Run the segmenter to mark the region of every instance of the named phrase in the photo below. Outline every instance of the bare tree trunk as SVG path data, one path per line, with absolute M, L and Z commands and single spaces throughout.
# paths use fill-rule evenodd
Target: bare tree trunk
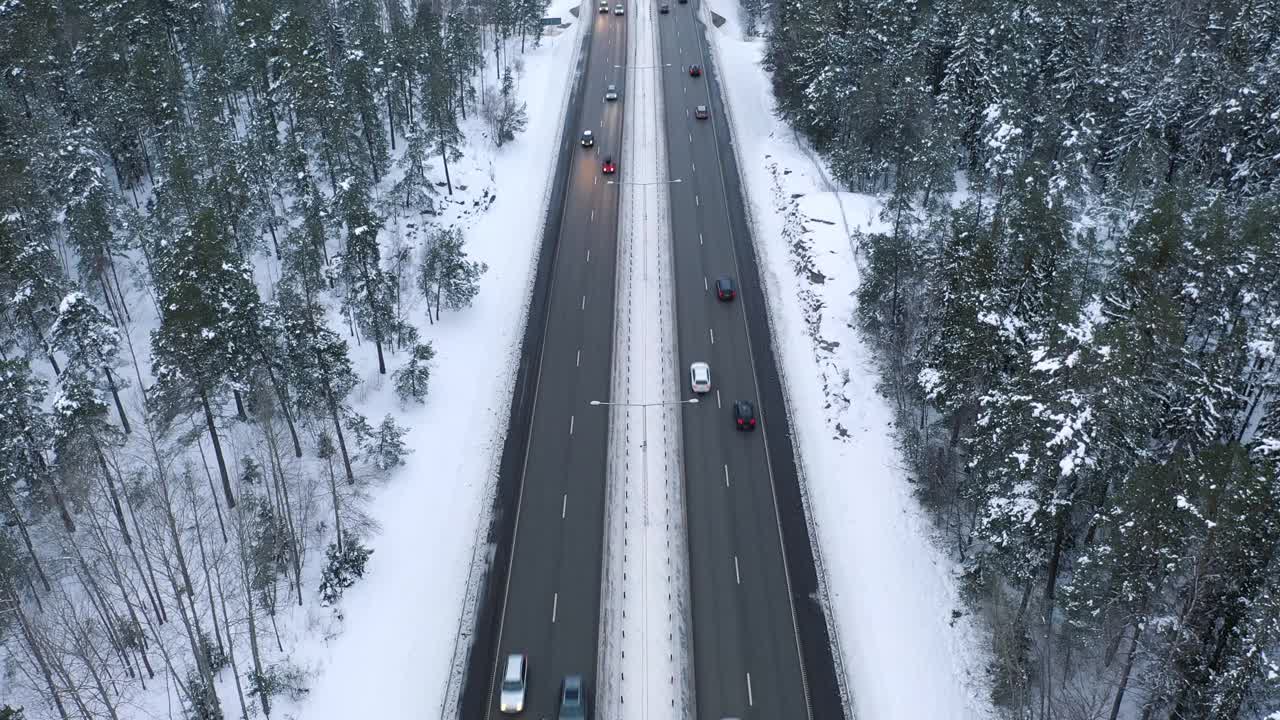
M 185 474 L 187 484 L 186 488 L 192 511 L 192 515 L 197 535 L 197 541 L 203 573 L 205 578 L 212 624 L 216 641 L 220 651 L 225 654 L 230 643 L 230 638 L 224 646 L 217 616 L 217 606 L 214 601 L 213 586 L 209 570 L 208 558 L 203 540 L 203 533 L 199 510 L 196 501 L 196 494 L 193 480 L 189 474 Z
M 204 452 L 202 443 L 197 437 L 197 446 L 202 460 L 202 464 L 208 481 L 211 494 L 211 497 L 216 497 L 217 493 L 214 481 L 207 462 L 207 458 Z M 220 504 L 214 502 L 214 509 L 215 509 L 224 543 L 227 542 L 227 534 Z
M 24 519 L 6 488 L 3 494 L 4 499 L 19 530 L 26 548 L 45 592 L 51 592 L 52 588 L 38 556 L 35 551 Z M 330 467 L 330 474 L 332 477 L 332 471 Z
M 111 393 L 124 431 L 127 435 L 131 433 L 131 427 L 125 413 L 116 383 L 113 374 L 108 366 L 104 365 L 103 371 L 108 383 L 109 389 Z
M 1129 625 L 1132 629 L 1132 636 L 1126 659 L 1116 693 L 1113 705 L 1109 715 L 1109 720 L 1117 720 L 1122 704 L 1130 674 L 1136 658 L 1136 650 L 1141 634 L 1140 625 L 1136 617 Z
M 147 591 L 148 597 L 153 607 L 158 624 L 167 624 L 167 619 L 150 555 L 145 544 L 145 533 L 139 532 L 139 542 L 147 570 L 144 576 L 137 554 L 132 544 L 129 549 L 133 564 Z M 132 502 L 126 492 L 125 500 L 135 529 L 140 527 Z
M 257 628 L 257 619 L 254 604 L 254 592 L 250 578 L 246 544 L 243 526 L 242 517 L 237 517 L 235 524 L 237 539 L 237 554 L 239 562 L 240 574 L 246 606 L 246 614 L 254 676 L 260 679 L 263 675 Z M 259 693 L 259 699 L 262 705 L 264 716 L 270 719 L 270 697 L 265 693 Z M 255 682 L 255 688 L 251 688 L 251 693 L 255 691 L 257 687 Z
M 105 482 L 117 522 L 123 541 L 126 545 L 132 544 L 132 539 L 127 526 L 113 475 L 107 463 L 101 448 L 98 444 L 97 437 L 91 439 Z
M 10 587 L 8 593 L 14 613 L 18 619 L 23 637 L 27 644 L 28 649 L 44 680 L 49 693 L 49 696 L 62 720 L 69 720 L 69 716 L 61 698 L 61 694 L 56 686 L 48 663 L 41 648 L 38 640 L 21 606 L 16 592 Z
M 332 392 L 328 376 L 324 380 L 326 398 L 329 406 L 331 416 L 335 429 L 348 483 L 354 486 L 355 480 L 340 421 L 337 404 Z
M 134 589 L 127 584 L 111 545 L 106 537 L 105 532 L 94 513 L 90 513 L 90 519 L 103 550 L 114 580 L 128 612 L 131 628 L 138 634 L 137 647 L 133 648 L 140 656 L 149 678 L 154 678 L 154 670 L 151 665 L 145 647 L 145 638 L 141 622 L 131 600 L 131 592 L 136 593 Z
M 326 465 L 330 482 L 330 486 L 335 525 L 336 544 L 340 554 L 343 550 L 343 536 L 340 512 L 340 501 L 336 479 L 336 475 L 333 470 L 332 455 L 330 454 L 326 461 Z
M 294 584 L 298 605 L 302 607 L 303 603 L 301 592 L 301 566 L 299 554 L 298 534 L 288 493 L 287 483 L 284 477 L 274 433 L 269 429 L 265 434 L 270 452 L 273 474 L 276 484 L 278 496 L 283 507 L 286 524 L 289 533 L 291 561 L 294 574 Z
M 212 443 L 222 482 L 228 508 L 234 508 L 236 503 L 215 425 L 213 416 L 205 389 L 201 388 L 199 395 L 202 405 L 208 430 Z
M 242 720 L 248 720 L 249 716 L 235 653 L 235 643 L 233 639 L 231 624 L 227 608 L 225 592 L 221 575 L 220 564 L 215 563 L 214 570 L 217 582 L 219 600 L 222 607 L 224 628 L 227 639 L 227 651 L 232 670 L 242 714 Z

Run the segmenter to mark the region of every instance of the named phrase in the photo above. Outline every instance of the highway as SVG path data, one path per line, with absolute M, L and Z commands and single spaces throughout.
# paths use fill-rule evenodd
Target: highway
M 506 655 L 515 651 L 528 654 L 528 689 L 523 717 L 539 718 L 556 716 L 560 681 L 567 673 L 584 675 L 588 699 L 594 694 L 597 661 L 608 414 L 588 406 L 589 400 L 609 398 L 619 189 L 601 174 L 601 159 L 621 149 L 625 72 L 615 67 L 625 56 L 626 16 L 598 12 L 595 4 L 583 3 L 579 20 L 589 23 L 577 115 L 569 120 L 563 152 L 569 153 L 557 245 L 551 262 L 549 296 L 540 353 L 531 380 L 518 394 L 532 386 L 532 418 L 526 427 L 511 426 L 511 433 L 528 432 L 527 449 L 521 463 L 513 544 L 507 581 L 498 610 L 497 649 L 489 676 L 485 717 L 498 718 L 497 683 Z M 587 128 L 596 135 L 595 148 L 581 148 L 577 137 Z M 603 100 L 608 84 L 616 84 L 621 92 L 617 102 Z
M 728 188 L 738 193 L 736 173 L 726 172 L 720 135 L 728 133 L 719 100 L 709 84 L 712 67 L 694 14 L 698 5 L 672 2 L 669 14 L 658 14 L 662 62 L 669 65 L 663 78 L 669 176 L 683 181 L 671 187 L 670 205 L 680 368 L 686 370 L 696 360 L 710 363 L 713 389 L 700 404 L 682 410 L 690 564 L 695 699 L 694 717 L 703 720 L 728 717 L 800 720 L 812 717 L 774 485 L 776 481 L 796 482 L 776 371 L 762 379 L 757 365 L 763 357 L 774 367 L 754 260 L 740 256 L 748 242 L 740 197 L 732 208 Z M 752 433 L 735 429 L 732 406 L 740 398 L 754 403 L 760 427 Z M 729 303 L 717 300 L 713 287 L 721 274 L 735 278 L 739 296 Z M 698 105 L 708 106 L 711 117 L 698 120 L 693 113 Z M 704 69 L 702 77 L 689 76 L 692 63 Z M 752 336 L 747 312 L 759 314 Z M 759 385 L 771 382 L 773 392 L 763 397 Z

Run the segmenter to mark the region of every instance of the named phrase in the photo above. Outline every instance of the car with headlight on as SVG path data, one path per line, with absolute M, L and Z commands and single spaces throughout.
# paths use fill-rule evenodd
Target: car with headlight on
M 499 699 L 500 711 L 506 714 L 518 714 L 524 711 L 527 682 L 527 657 L 522 653 L 513 653 L 507 656 L 504 668 Z

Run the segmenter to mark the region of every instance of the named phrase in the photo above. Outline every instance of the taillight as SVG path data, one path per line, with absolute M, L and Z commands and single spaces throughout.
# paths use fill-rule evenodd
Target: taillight
M 755 426 L 756 422 L 756 421 L 753 417 L 750 421 L 751 426 Z
M 737 419 L 737 421 L 738 426 L 743 424 L 743 420 L 741 418 Z

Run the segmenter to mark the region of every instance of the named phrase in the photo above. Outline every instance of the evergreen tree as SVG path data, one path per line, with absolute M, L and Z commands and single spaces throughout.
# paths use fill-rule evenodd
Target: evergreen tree
M 53 346 L 67 357 L 66 372 L 75 376 L 104 382 L 111 394 L 123 429 L 127 434 L 131 429 L 119 393 L 120 387 L 128 385 L 122 380 L 118 383 L 112 368 L 117 365 L 120 339 L 119 332 L 87 297 L 77 292 L 71 292 L 63 300 L 50 334 Z
M 468 260 L 464 248 L 464 242 L 461 231 L 455 227 L 438 230 L 434 233 L 424 254 L 418 277 L 418 287 L 428 302 L 428 316 L 433 302 L 437 321 L 442 306 L 455 311 L 470 306 L 479 290 L 479 279 L 487 269 L 487 264 Z
M 396 391 L 402 402 L 416 401 L 423 402 L 426 397 L 431 370 L 431 363 L 435 356 L 435 352 L 430 343 L 415 345 L 408 361 L 393 374 Z

